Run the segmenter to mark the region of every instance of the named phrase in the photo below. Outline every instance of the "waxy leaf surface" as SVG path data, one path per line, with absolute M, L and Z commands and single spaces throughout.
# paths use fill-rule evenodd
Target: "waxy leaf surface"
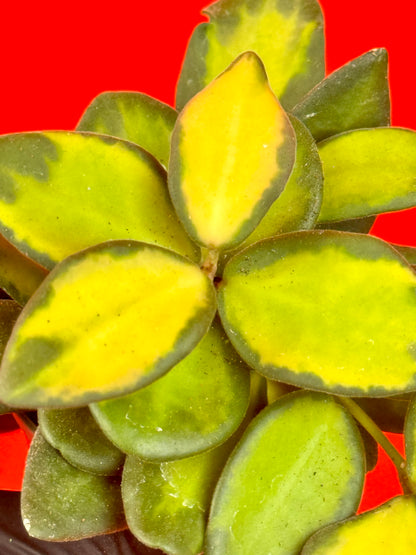
M 262 63 L 254 53 L 248 52 L 239 57 L 232 65 L 189 103 L 179 116 L 172 137 L 172 149 L 169 170 L 169 187 L 173 202 L 185 228 L 193 239 L 200 244 L 210 248 L 230 248 L 238 244 L 250 234 L 273 202 L 283 190 L 294 164 L 296 144 L 294 132 L 289 120 L 269 87 Z
M 409 555 L 416 552 L 416 538 L 414 531 L 416 524 L 416 503 L 414 497 L 397 497 L 373 510 L 347 520 L 338 524 L 331 525 L 313 535 L 306 543 L 300 555 L 342 555 L 375 554 L 386 554 Z
M 70 465 L 43 437 L 38 430 L 31 445 L 26 466 L 21 499 L 21 508 L 23 524 L 31 536 L 42 540 L 57 541 L 77 540 L 83 538 L 117 531 L 126 527 L 123 511 L 119 482 L 114 478 L 94 475 L 80 470 Z
M 248 364 L 267 377 L 307 388 L 358 396 L 386 396 L 416 389 L 416 277 L 410 266 L 387 243 L 370 236 L 332 231 L 306 231 L 289 234 L 255 244 L 233 258 L 226 267 L 219 294 L 219 311 L 225 329 L 235 347 Z
M 211 448 L 226 440 L 236 429 L 242 421 L 248 406 L 250 386 L 250 370 L 241 360 L 223 331 L 220 324 L 216 323 L 190 354 L 181 361 L 164 376 L 152 384 L 130 395 L 97 403 L 91 405 L 91 409 L 100 426 L 115 445 L 125 452 L 148 460 L 163 461 L 183 458 Z
M 136 143 L 157 158 L 165 168 L 168 164 L 170 149 L 170 138 L 177 116 L 177 112 L 169 106 L 145 94 L 133 92 L 106 92 L 97 96 L 88 107 L 84 113 L 77 127 L 77 131 L 88 131 L 111 135 Z
M 45 407 L 60 408 L 85 405 L 91 402 L 128 393 L 146 385 L 167 371 L 192 350 L 207 331 L 215 312 L 215 292 L 211 282 L 194 263 L 177 254 L 157 246 L 137 242 L 117 241 L 101 244 L 69 257 L 54 269 L 26 306 L 15 328 L 4 357 L 0 378 L 0 398 L 8 404 L 29 407 Z
M 103 433 L 92 416 L 88 407 L 73 409 L 39 409 L 38 418 L 40 429 L 45 439 L 71 464 L 79 469 L 101 475 L 112 475 L 117 474 L 124 461 L 124 454 L 111 443 Z
M 361 217 L 384 212 L 405 209 L 416 205 L 416 132 L 407 129 L 395 128 L 377 128 L 348 131 L 324 141 L 318 146 L 324 172 L 324 191 L 322 207 L 319 218 L 320 222 L 343 220 Z
M 287 109 L 291 108 L 316 84 L 324 77 L 324 44 L 322 12 L 318 3 L 314 0 L 220 0 L 207 8 L 204 13 L 209 16 L 210 22 L 199 25 L 195 30 L 190 41 L 178 85 L 176 102 L 178 109 L 182 109 L 185 104 L 229 65 L 242 52 L 250 50 L 255 51 L 264 62 L 273 91 Z
M 168 195 L 165 172 L 153 157 L 136 145 L 112 137 L 72 132 L 50 132 L 46 133 L 24 133 L 0 137 L 0 232 L 23 253 L 49 269 L 68 255 L 106 240 L 133 239 L 161 245 L 197 260 L 200 256 L 179 224 Z
M 301 392 L 285 396 L 260 413 L 249 426 L 227 463 L 216 488 L 211 509 L 207 532 L 206 555 L 250 555 L 257 553 L 279 555 L 297 554 L 307 537 L 322 526 L 351 515 L 357 508 L 361 494 L 365 469 L 361 441 L 358 430 L 348 413 L 329 396 Z
M 316 141 L 321 141 L 333 135 L 353 129 L 386 126 L 390 124 L 390 103 L 388 79 L 388 59 L 386 50 L 382 48 L 372 50 L 358 57 L 331 74 L 308 93 L 293 109 L 293 114 L 300 119 L 309 129 Z

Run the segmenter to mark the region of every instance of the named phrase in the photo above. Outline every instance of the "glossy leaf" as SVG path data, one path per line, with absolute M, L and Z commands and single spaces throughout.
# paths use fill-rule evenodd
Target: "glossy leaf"
M 348 413 L 329 396 L 302 392 L 287 395 L 263 411 L 251 424 L 231 456 L 222 474 L 214 495 L 207 532 L 206 555 L 227 554 L 250 555 L 254 553 L 297 554 L 308 536 L 320 527 L 350 515 L 356 510 L 360 499 L 365 471 L 361 440 L 358 431 Z
M 215 249 L 230 248 L 240 243 L 251 233 L 270 206 L 282 191 L 293 167 L 296 146 L 294 132 L 286 114 L 270 89 L 262 63 L 254 53 L 248 52 L 239 57 L 231 66 L 189 103 L 179 116 L 172 137 L 172 149 L 169 170 L 169 187 L 174 204 L 185 228 L 193 239 L 201 245 Z
M 378 48 L 370 51 L 349 62 L 331 74 L 307 94 L 293 109 L 293 114 L 301 120 L 308 128 L 318 142 L 331 136 L 352 129 L 380 127 L 390 125 L 390 103 L 388 77 L 388 58 L 387 51 L 383 48 Z
M 289 234 L 255 244 L 233 258 L 226 267 L 219 293 L 219 310 L 224 327 L 235 347 L 248 364 L 267 377 L 303 387 L 342 394 L 368 397 L 386 396 L 416 389 L 415 339 L 416 335 L 416 277 L 411 268 L 387 243 L 370 236 L 332 231 L 308 231 Z
M 249 368 L 242 362 L 228 340 L 219 323 L 216 323 L 191 353 L 180 362 L 164 376 L 152 384 L 130 395 L 93 404 L 91 409 L 97 421 L 107 436 L 124 452 L 154 461 L 165 461 L 183 458 L 211 448 L 226 440 L 237 428 L 243 419 L 249 402 L 250 380 Z
M 168 105 L 158 101 L 151 97 L 141 93 L 131 92 L 106 92 L 97 96 L 87 108 L 77 126 L 77 131 L 88 131 L 111 135 L 130 141 L 139 145 L 156 157 L 163 166 L 167 167 L 170 150 L 170 138 L 178 113 Z
M 330 138 L 319 145 L 319 152 L 323 166 L 325 183 L 323 201 L 319 221 L 323 222 L 357 218 L 389 211 L 401 210 L 416 205 L 416 187 L 414 177 L 416 173 L 416 132 L 399 128 L 376 128 L 350 131 Z
M 340 523 L 332 525 L 313 535 L 307 542 L 302 550 L 300 555 L 356 555 L 360 553 L 374 553 L 410 554 L 416 552 L 416 538 L 413 530 L 416 525 L 416 506 L 414 497 L 397 497 L 371 511 L 367 512 Z
M 212 284 L 195 264 L 171 251 L 149 244 L 126 241 L 116 241 L 101 244 L 71 256 L 54 269 L 23 310 L 4 355 L 0 378 L 0 397 L 5 403 L 27 407 L 46 407 L 61 408 L 86 405 L 90 402 L 128 393 L 146 385 L 167 371 L 192 350 L 208 329 L 215 312 L 215 293 Z
M 101 135 L 64 132 L 24 133 L 0 137 L 0 230 L 20 251 L 48 269 L 70 254 L 107 240 L 132 239 L 158 244 L 198 260 L 199 255 L 180 225 L 174 213 L 166 188 L 166 175 L 162 167 L 146 152 L 131 143 Z
M 116 475 L 124 462 L 124 454 L 111 443 L 102 432 L 87 407 L 76 409 L 40 409 L 38 413 L 39 425 L 43 436 L 72 465 L 84 471 L 102 475 Z
M 209 17 L 209 23 L 203 23 L 196 28 L 189 43 L 178 85 L 176 102 L 179 109 L 221 72 L 242 52 L 250 50 L 255 51 L 264 62 L 273 90 L 286 108 L 291 108 L 316 84 L 324 77 L 324 51 L 323 18 L 319 4 L 314 0 L 254 0 L 221 0 L 207 7 L 203 13 Z
M 56 541 L 74 540 L 117 531 L 126 528 L 118 479 L 94 475 L 75 468 L 65 461 L 57 451 L 37 431 L 32 442 L 27 461 L 22 491 L 21 508 L 23 523 L 30 536 L 43 540 Z

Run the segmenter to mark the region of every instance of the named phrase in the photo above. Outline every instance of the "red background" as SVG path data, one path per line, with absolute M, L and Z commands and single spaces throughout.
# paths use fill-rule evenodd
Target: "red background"
M 199 12 L 210 0 L 182 0 L 170 1 L 120 0 L 106 4 L 101 0 L 75 0 L 62 4 L 54 0 L 13 0 L 3 0 L 0 5 L 0 50 L 1 54 L 0 133 L 36 130 L 73 129 L 88 103 L 99 93 L 108 90 L 140 90 L 173 105 L 175 85 L 187 43 L 194 26 L 205 19 Z M 383 46 L 389 50 L 393 125 L 416 129 L 415 31 L 416 3 L 412 0 L 321 0 L 326 24 L 328 73 L 371 48 Z M 15 429 L 10 416 L 0 418 L 0 489 L 19 489 L 27 443 L 23 433 Z M 415 210 L 379 217 L 372 232 L 390 241 L 416 246 Z M 369 508 L 400 491 L 394 471 L 382 455 L 377 471 L 368 474 L 365 495 L 360 509 Z M 401 446 L 401 438 L 391 436 Z

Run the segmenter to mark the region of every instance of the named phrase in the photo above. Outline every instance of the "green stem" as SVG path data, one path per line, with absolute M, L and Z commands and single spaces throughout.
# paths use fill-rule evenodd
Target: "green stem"
M 32 420 L 24 413 L 13 413 L 13 416 L 16 422 L 19 426 L 24 432 L 27 438 L 31 441 L 36 430 L 36 426 Z
M 391 459 L 397 470 L 399 478 L 404 494 L 416 494 L 416 486 L 412 484 L 406 472 L 406 461 L 397 450 L 394 446 L 387 438 L 376 424 L 358 404 L 350 398 L 344 397 L 338 397 L 338 400 L 367 431 L 382 448 Z
M 219 251 L 214 249 L 208 249 L 206 253 L 205 257 L 202 262 L 201 268 L 204 273 L 212 280 L 214 279 L 216 273 L 219 255 Z

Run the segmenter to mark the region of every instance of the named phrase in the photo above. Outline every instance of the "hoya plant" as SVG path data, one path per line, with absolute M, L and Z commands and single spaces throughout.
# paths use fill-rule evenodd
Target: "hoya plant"
M 38 423 L 27 461 L 21 501 L 22 521 L 31 537 L 52 541 L 77 540 L 128 528 L 140 542 L 173 555 L 346 554 L 387 551 L 392 540 L 397 553 L 416 551 L 416 404 L 416 301 L 415 250 L 387 243 L 368 234 L 376 215 L 416 206 L 416 133 L 391 126 L 386 50 L 370 50 L 325 78 L 323 20 L 317 0 L 220 0 L 207 8 L 208 21 L 194 29 L 177 87 L 177 110 L 138 92 L 101 93 L 84 112 L 75 131 L 22 133 L 0 136 L 0 285 L 11 299 L 0 300 L 0 396 L 3 412 L 13 411 L 25 420 L 36 409 Z M 377 442 L 389 453 L 398 470 L 405 494 L 368 513 L 356 517 L 366 471 L 373 467 Z M 406 462 L 388 441 L 382 431 L 405 431 Z

